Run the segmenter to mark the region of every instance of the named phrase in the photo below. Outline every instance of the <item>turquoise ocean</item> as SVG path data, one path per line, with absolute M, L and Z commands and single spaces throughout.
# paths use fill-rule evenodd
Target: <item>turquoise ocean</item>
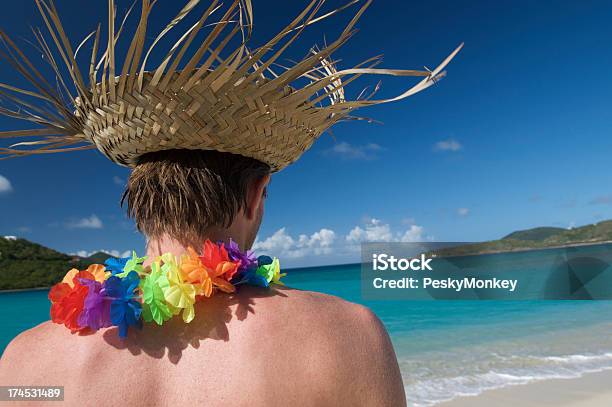
M 575 378 L 586 373 L 612 369 L 612 301 L 363 301 L 361 293 L 360 264 L 288 270 L 286 281 L 292 287 L 331 294 L 370 307 L 381 319 L 389 331 L 400 365 L 409 405 L 428 406 L 463 395 L 476 395 L 485 390 L 555 378 Z M 4 349 L 10 340 L 20 332 L 48 319 L 47 290 L 0 294 L 0 326 L 0 349 Z M 487 262 L 513 263 L 537 273 L 549 256 L 551 260 L 558 255 L 555 249 L 547 250 L 495 255 Z M 591 250 L 587 247 L 573 250 Z

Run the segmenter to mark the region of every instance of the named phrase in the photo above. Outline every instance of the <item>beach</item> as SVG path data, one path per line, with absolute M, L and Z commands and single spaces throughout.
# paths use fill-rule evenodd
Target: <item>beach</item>
M 545 300 L 523 301 L 475 300 L 457 301 L 435 300 L 365 300 L 362 294 L 360 264 L 288 270 L 284 280 L 289 287 L 327 293 L 369 307 L 381 320 L 388 331 L 396 353 L 406 392 L 408 405 L 416 407 L 449 406 L 611 406 L 612 360 L 612 301 L 561 301 Z M 49 302 L 46 290 L 0 293 L 0 308 L 4 311 L 0 317 L 0 351 L 20 332 L 49 319 Z M 565 253 L 565 249 L 546 250 L 488 255 L 463 259 L 473 269 L 484 267 L 506 273 L 518 270 L 536 275 L 545 275 Z M 574 250 L 574 255 L 592 257 L 603 248 L 596 246 L 582 246 Z
M 587 374 L 579 378 L 569 379 L 556 379 L 543 381 L 486 391 L 478 396 L 459 397 L 451 401 L 438 404 L 438 407 L 482 407 L 499 406 L 544 407 L 548 406 L 563 407 L 599 407 L 612 406 L 612 369 L 601 372 Z

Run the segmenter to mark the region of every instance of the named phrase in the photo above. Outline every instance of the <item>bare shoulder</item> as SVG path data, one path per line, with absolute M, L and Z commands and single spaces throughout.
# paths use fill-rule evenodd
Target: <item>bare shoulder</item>
M 100 377 L 107 381 L 100 364 L 103 360 L 108 372 L 129 364 L 150 373 L 158 369 L 168 370 L 169 359 L 147 351 L 157 341 L 170 349 L 183 349 L 180 372 L 190 372 L 203 366 L 210 366 L 199 375 L 218 377 L 215 367 L 223 366 L 223 372 L 236 380 L 231 386 L 244 386 L 245 392 L 253 400 L 262 401 L 258 405 L 294 404 L 301 405 L 405 406 L 404 390 L 396 358 L 386 330 L 376 315 L 367 308 L 329 295 L 286 288 L 266 292 L 245 286 L 236 297 L 218 296 L 195 313 L 200 316 L 189 325 L 197 332 L 200 325 L 210 337 L 200 347 L 178 347 L 176 343 L 182 336 L 175 333 L 173 325 L 184 327 L 183 321 L 133 332 L 126 342 L 129 352 L 112 346 L 103 338 L 104 334 L 74 335 L 62 326 L 47 322 L 25 332 L 13 340 L 4 352 L 0 366 L 0 385 L 49 385 L 48 380 L 60 377 L 78 394 L 79 375 L 83 372 L 101 372 Z M 256 382 L 241 382 L 244 370 L 258 372 Z M 193 376 L 179 376 L 166 379 L 182 381 Z M 265 395 L 260 392 L 260 388 L 267 388 Z M 139 358 L 139 364 L 134 364 L 134 357 Z
M 18 384 L 22 378 L 19 374 L 27 372 L 29 380 L 39 372 L 44 370 L 45 361 L 51 362 L 58 357 L 58 347 L 62 344 L 57 342 L 58 334 L 66 334 L 56 325 L 48 321 L 23 332 L 12 340 L 3 352 L 0 367 L 0 383 Z
M 349 341 L 375 341 L 387 336 L 385 328 L 375 314 L 368 308 L 358 304 L 347 301 L 338 297 L 317 292 L 299 290 L 285 287 L 275 290 L 275 294 L 262 298 L 255 299 L 253 308 L 256 314 L 272 323 L 276 320 L 283 320 L 285 327 L 298 329 L 307 325 L 309 332 L 327 332 L 331 329 L 334 335 L 323 335 L 322 339 Z M 286 323 L 291 320 L 291 324 Z
M 327 400 L 336 405 L 355 405 L 398 406 L 405 405 L 404 389 L 396 357 L 388 333 L 379 319 L 369 308 L 332 296 L 320 293 L 290 289 L 283 289 L 275 299 L 270 305 L 282 310 L 279 317 L 285 321 L 282 337 L 287 341 L 308 355 L 308 368 L 313 367 L 312 375 L 320 380 L 318 384 L 329 391 L 338 400 Z
M 282 288 L 276 295 L 269 298 L 274 300 L 261 308 L 272 307 L 280 313 L 282 318 L 287 317 L 302 323 L 308 323 L 312 329 L 323 330 L 327 331 L 331 326 L 336 327 L 334 334 L 328 338 L 353 341 L 376 342 L 388 337 L 386 330 L 377 316 L 368 308 L 362 305 L 350 302 L 338 297 L 317 292 L 299 290 L 288 288 Z M 349 333 L 338 332 L 336 328 L 351 328 L 355 330 Z
M 22 355 L 27 349 L 36 344 L 40 345 L 47 341 L 51 337 L 50 333 L 57 330 L 57 326 L 50 321 L 46 321 L 32 328 L 22 332 L 11 341 L 4 351 L 1 359 L 5 362 L 15 357 Z

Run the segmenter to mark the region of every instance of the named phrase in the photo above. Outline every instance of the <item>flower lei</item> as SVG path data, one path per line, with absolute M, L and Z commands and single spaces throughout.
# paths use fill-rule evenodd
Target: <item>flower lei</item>
M 160 325 L 179 313 L 187 324 L 195 318 L 194 304 L 219 292 L 234 293 L 237 286 L 244 284 L 268 288 L 272 284 L 282 285 L 279 260 L 265 256 L 255 257 L 252 251 L 241 252 L 235 241 L 214 243 L 206 240 L 203 246 L 203 254 L 199 255 L 191 248 L 179 258 L 170 253 L 161 255 L 148 267 L 142 266 L 146 257 L 138 257 L 134 251 L 131 257 L 118 259 L 110 257 L 104 265 L 94 264 L 82 271 L 75 269 L 69 270 L 62 281 L 51 288 L 48 296 L 52 304 L 50 311 L 52 322 L 63 324 L 73 332 L 89 329 L 93 331 L 110 326 L 117 326 L 120 338 L 126 338 L 129 327 L 141 327 L 143 321 Z

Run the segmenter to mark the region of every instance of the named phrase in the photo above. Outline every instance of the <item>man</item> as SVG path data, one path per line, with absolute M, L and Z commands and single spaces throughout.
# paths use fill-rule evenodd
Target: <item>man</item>
M 432 85 L 457 50 L 432 72 L 379 70 L 367 66 L 338 72 L 327 57 L 348 39 L 358 18 L 354 18 L 337 40 L 281 73 L 269 76 L 268 69 L 286 47 L 278 45 L 282 37 L 298 35 L 303 28 L 317 21 L 321 2 L 314 1 L 288 27 L 262 47 L 250 51 L 242 42 L 225 60 L 220 55 L 227 42 L 219 37 L 225 26 L 236 25 L 227 38 L 242 30 L 247 39 L 252 25 L 251 2 L 233 2 L 204 39 L 193 42 L 209 17 L 220 10 L 214 1 L 194 26 L 175 44 L 157 69 L 143 70 L 156 42 L 198 4 L 191 0 L 148 50 L 144 49 L 148 16 L 153 3 L 143 0 L 141 16 L 121 71 L 116 65 L 113 0 L 109 1 L 110 24 L 107 49 L 100 61 L 102 75 L 95 69 L 100 31 L 95 36 L 87 87 L 53 3 L 36 1 L 61 57 L 53 59 L 48 47 L 43 47 L 48 60 L 63 60 L 75 85 L 74 110 L 64 106 L 60 95 L 6 35 L 1 32 L 13 64 L 37 89 L 27 93 L 55 107 L 56 113 L 30 104 L 22 113 L 4 109 L 5 114 L 35 122 L 43 128 L 0 133 L 3 137 L 44 136 L 40 141 L 25 144 L 26 150 L 13 147 L 0 150 L 0 155 L 17 156 L 90 148 L 75 144 L 90 143 L 115 162 L 133 168 L 124 197 L 128 212 L 147 239 L 147 260 L 142 266 L 136 257 L 117 270 L 112 265 L 71 272 L 50 291 L 53 319 L 21 334 L 6 348 L 0 368 L 0 386 L 63 386 L 66 405 L 112 405 L 405 406 L 403 384 L 391 342 L 380 320 L 368 309 L 331 296 L 276 286 L 267 289 L 256 286 L 277 282 L 278 270 L 271 271 L 272 260 L 257 260 L 257 266 L 240 271 L 250 260 L 245 252 L 239 261 L 225 253 L 233 243 L 244 249 L 252 246 L 263 216 L 267 188 L 271 174 L 296 160 L 325 130 L 360 107 L 406 97 Z M 420 83 L 394 99 L 346 101 L 341 80 L 348 75 L 374 74 L 423 76 Z M 215 267 L 206 263 L 209 250 L 224 258 Z M 300 77 L 312 82 L 300 90 L 291 85 Z M 188 59 L 191 44 L 201 44 Z M 197 271 L 203 278 L 192 280 Z M 176 69 L 183 58 L 184 68 Z M 325 96 L 329 104 L 319 104 Z
M 3 355 L 0 371 L 0 384 L 12 386 L 63 385 L 66 405 L 166 405 L 339 406 L 397 406 L 405 404 L 403 386 L 394 352 L 385 329 L 376 316 L 364 307 L 327 295 L 284 288 L 269 290 L 243 286 L 234 296 L 218 295 L 196 304 L 196 318 L 188 325 L 175 318 L 161 326 L 145 324 L 142 330 L 133 330 L 124 341 L 117 338 L 113 328 L 88 335 L 74 335 L 60 325 L 47 322 L 23 333 L 13 340 Z M 180 256 L 195 241 L 232 239 L 244 247 L 252 245 L 263 216 L 266 188 L 270 178 L 268 166 L 252 159 L 231 154 L 208 151 L 169 150 L 145 155 L 132 172 L 125 196 L 130 214 L 148 238 L 147 257 L 152 260 L 166 251 Z

